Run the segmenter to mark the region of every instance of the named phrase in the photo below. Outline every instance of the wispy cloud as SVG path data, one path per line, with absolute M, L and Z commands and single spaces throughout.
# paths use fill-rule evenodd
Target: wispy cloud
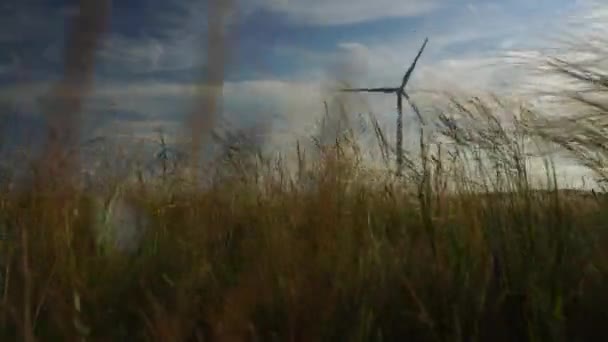
M 442 0 L 405 0 L 401 1 L 385 0 L 368 1 L 364 0 L 317 0 L 299 1 L 277 0 L 252 0 L 250 6 L 284 15 L 291 21 L 298 24 L 311 25 L 341 25 L 358 23 L 386 18 L 412 17 L 428 13 L 440 7 Z
M 99 53 L 102 69 L 108 72 L 134 74 L 149 73 L 161 71 L 174 71 L 201 68 L 206 62 L 205 46 L 207 27 L 207 12 L 208 0 L 188 0 L 184 1 L 166 1 L 161 5 L 153 1 L 139 13 L 137 18 L 131 9 L 116 9 L 114 21 L 120 23 L 108 37 Z

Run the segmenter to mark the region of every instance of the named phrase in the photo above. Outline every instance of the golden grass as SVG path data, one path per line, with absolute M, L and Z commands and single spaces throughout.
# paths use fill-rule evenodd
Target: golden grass
M 393 340 L 407 338 L 417 340 L 473 340 L 534 338 L 546 340 L 584 338 L 604 316 L 606 269 L 605 194 L 564 193 L 551 186 L 541 191 L 527 185 L 526 171 L 509 133 L 502 133 L 502 152 L 477 159 L 477 170 L 493 170 L 485 179 L 466 172 L 464 157 L 476 151 L 473 140 L 451 153 L 460 153 L 460 158 L 439 158 L 438 145 L 429 143 L 426 169 L 416 161 L 408 178 L 369 178 L 365 165 L 357 161 L 346 142 L 340 140 L 317 160 L 299 173 L 311 176 L 312 181 L 261 167 L 255 173 L 264 175 L 264 182 L 252 178 L 219 178 L 208 188 L 192 189 L 166 176 L 163 184 L 127 183 L 126 200 L 148 221 L 142 242 L 136 250 L 128 253 L 99 242 L 92 228 L 97 216 L 92 200 L 97 195 L 84 189 L 39 188 L 2 194 L 0 216 L 14 238 L 3 243 L 4 291 L 0 330 L 3 341 L 28 335 L 43 340 L 155 340 L 159 341 L 214 340 Z M 220 171 L 229 174 L 225 163 Z M 551 185 L 551 168 L 547 184 Z

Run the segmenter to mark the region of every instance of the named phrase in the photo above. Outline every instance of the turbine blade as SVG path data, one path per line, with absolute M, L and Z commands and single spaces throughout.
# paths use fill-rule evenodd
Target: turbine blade
M 419 109 L 416 104 L 412 101 L 408 94 L 404 91 L 402 91 L 402 95 L 408 102 L 413 111 L 414 111 L 418 118 L 420 123 L 424 125 L 426 123 L 425 122 Z
M 428 42 L 428 38 L 425 38 L 424 42 L 415 58 L 413 62 L 405 74 L 403 78 L 402 83 L 400 89 L 402 91 L 404 90 L 410 78 L 412 73 L 416 66 L 418 61 L 422 54 Z

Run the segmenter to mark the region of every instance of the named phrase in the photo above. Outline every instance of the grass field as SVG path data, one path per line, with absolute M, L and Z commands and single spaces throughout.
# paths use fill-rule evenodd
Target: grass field
M 319 145 L 312 151 L 293 146 L 294 164 L 280 158 L 231 149 L 206 174 L 207 186 L 196 184 L 177 167 L 177 171 L 151 179 L 136 176 L 125 182 L 97 176 L 94 189 L 44 176 L 44 168 L 33 168 L 36 181 L 26 186 L 10 186 L 17 180 L 6 178 L 0 196 L 1 262 L 0 341 L 34 341 L 339 341 L 585 341 L 608 335 L 608 197 L 603 190 L 608 152 L 606 79 L 601 71 L 552 59 L 550 69 L 594 91 L 561 94 L 566 107 L 578 110 L 557 118 L 535 112 L 533 107 L 508 105 L 500 99 L 454 98 L 437 117 L 431 130 L 421 130 L 420 144 L 404 155 L 404 175 L 394 176 L 394 153 L 372 116 L 369 123 L 377 140 L 378 163 L 365 162 L 356 136 L 348 130 L 330 144 Z M 569 189 L 559 179 L 563 169 L 553 161 L 556 153 L 540 156 L 540 147 L 549 147 L 572 158 L 596 177 L 593 191 Z M 141 234 L 127 249 L 117 245 L 111 234 L 126 225 Z M 116 220 L 126 210 L 126 223 Z

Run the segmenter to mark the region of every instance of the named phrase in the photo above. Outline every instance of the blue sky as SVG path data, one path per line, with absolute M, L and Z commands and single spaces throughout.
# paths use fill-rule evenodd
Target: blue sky
M 271 144 L 282 145 L 294 138 L 311 132 L 317 117 L 322 111 L 322 101 L 335 95 L 329 90 L 337 80 L 365 86 L 392 85 L 397 83 L 425 37 L 430 37 L 430 43 L 411 82 L 412 90 L 451 88 L 510 92 L 520 89 L 525 77 L 508 67 L 504 56 L 514 51 L 528 51 L 551 47 L 566 27 L 591 28 L 591 15 L 607 7 L 589 0 L 242 0 L 237 0 L 238 10 L 234 16 L 223 116 L 236 126 L 261 127 Z M 89 99 L 84 113 L 87 135 L 117 135 L 132 138 L 153 136 L 157 126 L 175 132 L 182 123 L 183 117 L 192 111 L 205 67 L 206 0 L 113 0 L 111 27 L 97 56 L 94 92 Z M 60 0 L 7 0 L 0 5 L 0 109 L 14 121 L 23 121 L 22 126 L 35 125 L 39 98 L 60 75 L 65 23 L 77 13 L 76 1 Z M 352 113 L 371 110 L 381 116 L 390 117 L 394 111 L 393 98 L 357 97 L 348 101 Z

